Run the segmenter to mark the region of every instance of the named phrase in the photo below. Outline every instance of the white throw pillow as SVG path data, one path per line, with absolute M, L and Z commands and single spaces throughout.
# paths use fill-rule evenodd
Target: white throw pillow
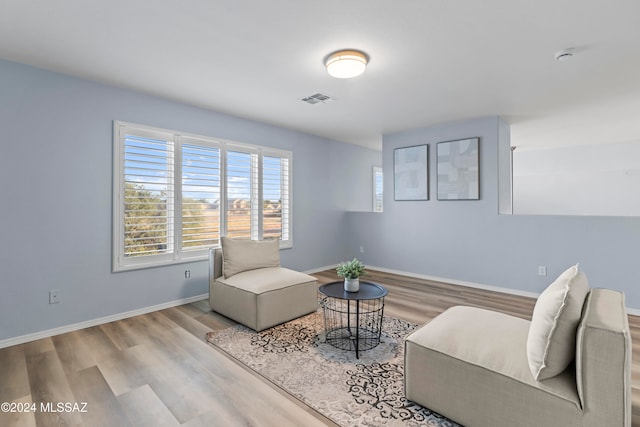
M 576 264 L 565 271 L 539 296 L 534 308 L 527 341 L 527 356 L 531 371 L 536 380 L 544 380 L 555 376 L 563 372 L 575 357 L 576 337 L 576 330 L 581 317 L 583 305 L 589 290 L 587 277 Z
M 279 267 L 280 263 L 279 240 L 273 240 L 255 241 L 247 239 L 235 239 L 222 237 L 221 241 L 223 262 L 223 272 L 225 279 L 241 272 L 260 268 L 273 267 Z

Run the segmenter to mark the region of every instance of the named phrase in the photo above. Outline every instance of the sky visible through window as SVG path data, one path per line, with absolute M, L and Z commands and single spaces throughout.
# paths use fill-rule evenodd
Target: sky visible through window
M 173 176 L 170 160 L 174 155 L 172 144 L 165 141 L 135 136 L 127 135 L 125 146 L 125 181 L 139 185 L 159 196 L 166 195 L 170 188 Z M 220 149 L 186 144 L 182 145 L 182 191 L 190 197 L 210 203 L 219 203 L 220 195 Z M 227 197 L 231 200 L 250 198 L 251 170 L 246 167 L 250 154 L 230 151 L 227 154 Z M 263 167 L 270 177 L 280 177 L 282 173 L 281 158 L 264 156 Z M 281 185 L 270 180 L 263 185 L 263 199 L 273 201 L 281 200 Z M 217 190 L 213 190 L 212 186 L 217 186 Z

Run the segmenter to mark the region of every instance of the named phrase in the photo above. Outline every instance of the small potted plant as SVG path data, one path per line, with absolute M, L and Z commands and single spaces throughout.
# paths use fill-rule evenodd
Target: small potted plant
M 356 258 L 351 261 L 340 263 L 336 270 L 339 277 L 344 277 L 344 287 L 345 291 L 350 292 L 359 292 L 359 277 L 363 275 L 365 267 L 363 263 Z

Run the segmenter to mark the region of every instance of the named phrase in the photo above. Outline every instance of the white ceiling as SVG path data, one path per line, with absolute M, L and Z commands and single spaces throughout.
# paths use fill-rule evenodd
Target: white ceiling
M 484 0 L 180 0 L 0 0 L 0 57 L 22 63 L 161 96 L 186 103 L 335 139 L 379 149 L 383 134 L 488 115 L 500 115 L 512 124 L 513 145 L 545 145 L 640 140 L 640 1 L 636 0 Z M 321 60 L 330 52 L 343 48 L 363 49 L 371 58 L 366 74 L 348 81 L 328 77 Z M 331 96 L 335 101 L 310 105 L 300 99 L 318 92 Z M 555 51 L 572 47 L 577 55 L 564 63 L 554 60 Z

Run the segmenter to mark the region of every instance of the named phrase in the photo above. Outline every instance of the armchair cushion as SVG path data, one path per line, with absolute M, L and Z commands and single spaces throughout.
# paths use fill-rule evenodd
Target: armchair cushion
M 245 272 L 245 274 L 237 274 L 230 278 L 220 279 L 217 282 L 248 292 L 259 294 L 283 289 L 303 283 L 315 281 L 315 278 L 304 273 L 280 267 L 266 267 L 268 268 L 256 269 Z
M 589 291 L 589 287 L 586 275 L 575 265 L 563 272 L 539 297 L 535 305 L 527 340 L 527 356 L 530 369 L 535 379 L 539 381 L 553 377 L 563 372 L 575 357 L 576 339 L 576 330 L 581 317 L 584 301 Z
M 261 268 L 276 267 L 280 267 L 279 240 L 271 240 L 257 241 L 246 239 L 235 239 L 222 237 L 221 240 L 223 263 L 223 274 L 226 279 L 242 272 Z

